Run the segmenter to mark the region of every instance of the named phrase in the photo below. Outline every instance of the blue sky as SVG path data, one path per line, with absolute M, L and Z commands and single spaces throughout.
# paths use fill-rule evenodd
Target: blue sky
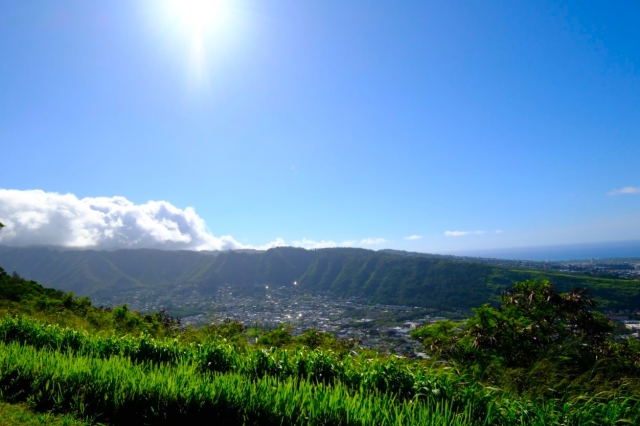
M 191 206 L 213 237 L 229 236 L 240 245 L 263 246 L 275 241 L 311 247 L 318 243 L 437 252 L 570 243 L 640 239 L 640 25 L 640 4 L 635 2 L 387 1 L 225 1 L 199 37 L 166 1 L 97 1 L 3 2 L 0 11 L 0 188 L 14 192 L 0 201 L 0 220 L 23 225 L 21 238 L 36 222 L 25 210 L 42 211 L 55 197 L 16 201 L 21 191 L 40 190 L 47 194 L 73 194 L 74 198 L 121 197 L 136 206 L 161 200 L 182 211 Z

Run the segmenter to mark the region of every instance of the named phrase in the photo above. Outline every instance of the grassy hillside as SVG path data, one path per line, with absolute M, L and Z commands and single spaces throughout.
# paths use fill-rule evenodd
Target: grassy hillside
M 351 296 L 362 297 L 378 303 L 414 305 L 442 309 L 468 309 L 486 302 L 495 302 L 500 292 L 516 281 L 528 279 L 546 278 L 564 290 L 577 286 L 590 287 L 603 308 L 620 309 L 634 309 L 640 307 L 640 283 L 635 281 L 596 278 L 502 267 L 486 264 L 456 261 L 438 257 L 413 257 L 369 250 L 344 248 L 313 250 L 287 247 L 276 248 L 263 252 L 223 252 L 216 255 L 184 251 L 173 252 L 156 250 L 66 251 L 43 248 L 5 248 L 0 248 L 0 266 L 10 271 L 15 270 L 46 285 L 85 296 L 95 297 L 133 290 L 153 290 L 159 292 L 171 292 L 177 285 L 206 293 L 214 292 L 220 284 L 231 284 L 240 292 L 259 290 L 266 284 L 291 286 L 297 280 L 299 287 L 311 292 L 329 292 L 339 296 Z
M 151 333 L 158 336 L 173 336 L 179 328 L 179 321 L 162 312 L 143 314 L 129 311 L 126 305 L 112 308 L 93 307 L 91 300 L 85 297 L 77 298 L 72 292 L 68 293 L 53 289 L 44 287 L 34 281 L 22 279 L 18 274 L 9 275 L 0 267 L 0 316 L 20 316 L 25 315 L 48 323 L 64 325 L 93 332 L 104 332 L 115 333 L 119 335 L 131 333 Z
M 246 342 L 252 331 L 235 322 L 208 326 L 200 330 L 182 329 L 160 313 L 143 315 L 121 307 L 110 309 L 95 308 L 89 300 L 48 288 L 0 270 L 0 401 L 0 422 L 7 420 L 12 424 L 82 424 L 75 419 L 92 423 L 153 425 L 172 424 L 285 425 L 591 425 L 637 424 L 640 420 L 639 400 L 640 352 L 636 346 L 608 341 L 605 357 L 584 373 L 563 382 L 536 372 L 498 370 L 452 367 L 435 358 L 427 361 L 410 360 L 372 353 L 315 331 L 293 339 L 283 327 L 258 336 L 257 343 Z M 315 270 L 325 282 L 348 286 L 330 291 L 349 291 L 350 275 L 373 276 L 389 259 L 351 259 L 347 256 L 330 266 L 332 259 L 318 258 Z M 545 392 L 533 393 L 518 386 L 495 387 L 495 381 L 519 384 L 521 376 L 533 379 Z M 246 258 L 232 256 L 217 265 L 223 268 L 231 262 L 246 262 Z M 286 258 L 274 255 L 268 262 L 283 262 Z M 553 365 L 545 365 L 544 370 L 563 372 Z M 438 271 L 438 265 L 426 269 Z
M 27 403 L 29 410 L 25 413 L 24 406 L 4 405 L 0 408 L 16 416 L 24 414 L 24 423 L 37 416 L 32 411 L 61 413 L 108 424 L 170 425 L 179 422 L 192 424 L 265 425 L 541 425 L 596 425 L 635 424 L 639 421 L 640 405 L 634 395 L 638 386 L 635 376 L 623 379 L 620 386 L 609 382 L 584 394 L 581 388 L 564 387 L 553 391 L 551 397 L 530 397 L 523 393 L 502 390 L 478 380 L 473 376 L 435 362 L 413 361 L 365 353 L 338 353 L 325 349 L 267 349 L 256 346 L 237 345 L 219 336 L 210 336 L 196 344 L 180 339 L 153 338 L 153 334 L 117 336 L 96 334 L 44 324 L 25 317 L 11 318 L 0 318 L 0 398 L 13 403 Z M 45 416 L 55 422 L 73 423 L 73 419 Z

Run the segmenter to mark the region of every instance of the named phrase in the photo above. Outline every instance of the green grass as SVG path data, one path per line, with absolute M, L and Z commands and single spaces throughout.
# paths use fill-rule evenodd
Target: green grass
M 349 389 L 394 393 L 398 398 L 409 399 L 414 398 L 426 387 L 450 388 L 453 396 L 464 381 L 442 369 L 436 376 L 414 365 L 394 358 L 375 357 L 371 358 L 346 356 L 341 356 L 331 351 L 321 350 L 266 350 L 254 347 L 240 349 L 219 338 L 203 344 L 183 344 L 174 339 L 154 339 L 146 335 L 134 336 L 99 336 L 54 325 L 45 325 L 33 320 L 21 317 L 15 318 L 6 317 L 0 320 L 0 340 L 6 343 L 17 342 L 37 348 L 71 352 L 78 355 L 104 359 L 113 356 L 126 357 L 137 363 L 176 364 L 181 362 L 194 364 L 201 372 L 236 373 L 255 378 L 270 376 L 282 379 L 293 377 L 308 380 L 312 382 L 330 384 L 338 381 Z
M 31 347 L 14 344 L 0 344 L 0 390 L 5 398 L 18 401 L 27 400 L 37 409 L 72 413 L 81 417 L 87 416 L 115 424 L 174 424 L 182 420 L 193 424 L 210 423 L 236 425 L 303 425 L 311 424 L 334 425 L 407 425 L 412 424 L 435 425 L 465 425 L 485 423 L 470 400 L 463 409 L 454 410 L 450 401 L 445 399 L 434 402 L 397 401 L 394 397 L 380 392 L 352 392 L 338 383 L 330 386 L 292 378 L 282 380 L 267 376 L 255 380 L 234 373 L 203 375 L 194 364 L 181 363 L 174 365 L 136 365 L 126 358 L 114 357 L 105 360 L 52 351 L 39 351 Z
M 230 424 L 410 425 L 597 425 L 640 424 L 640 403 L 634 389 L 612 384 L 609 391 L 584 395 L 578 391 L 555 398 L 527 398 L 482 385 L 448 367 L 427 366 L 395 359 L 340 356 L 330 351 L 314 350 L 262 350 L 258 348 L 237 348 L 222 339 L 199 345 L 181 343 L 174 339 L 152 339 L 147 336 L 99 336 L 21 318 L 5 318 L 0 321 L 0 394 L 3 399 L 14 402 L 27 401 L 30 407 L 43 412 L 53 411 L 113 424 L 172 424 L 176 422 Z
M 11 404 L 0 401 L 0 426 L 84 426 L 88 424 L 78 420 L 68 415 L 56 415 L 48 413 L 37 413 L 33 411 L 25 404 Z

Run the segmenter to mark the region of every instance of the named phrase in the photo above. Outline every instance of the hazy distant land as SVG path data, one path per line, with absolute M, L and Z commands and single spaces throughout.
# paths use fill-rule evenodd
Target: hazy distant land
M 451 254 L 462 256 L 469 256 L 486 257 L 504 259 L 542 261 L 549 260 L 553 261 L 583 259 L 591 259 L 640 258 L 640 241 L 623 241 L 554 245 L 544 246 L 522 247 L 498 249 L 472 250 L 465 250 L 453 252 Z

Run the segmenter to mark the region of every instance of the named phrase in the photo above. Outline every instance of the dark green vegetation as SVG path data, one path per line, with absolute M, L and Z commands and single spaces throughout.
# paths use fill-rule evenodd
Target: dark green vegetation
M 0 264 L 9 271 L 16 270 L 49 286 L 85 296 L 101 298 L 115 293 L 138 290 L 151 290 L 177 297 L 183 292 L 213 293 L 220 285 L 232 284 L 238 293 L 264 292 L 264 284 L 291 286 L 295 280 L 301 289 L 310 292 L 327 292 L 337 296 L 352 296 L 365 298 L 375 303 L 411 305 L 445 310 L 460 309 L 466 310 L 487 302 L 497 303 L 500 293 L 516 281 L 531 279 L 549 279 L 563 292 L 579 286 L 588 286 L 602 309 L 634 309 L 640 306 L 640 283 L 636 281 L 597 278 L 501 267 L 485 264 L 455 261 L 438 257 L 415 257 L 386 252 L 344 248 L 313 250 L 285 247 L 277 248 L 262 252 L 239 252 L 203 253 L 182 251 L 174 252 L 156 250 L 66 251 L 44 248 L 14 248 L 0 247 Z
M 174 335 L 179 329 L 179 320 L 175 319 L 163 312 L 159 312 L 151 314 L 142 314 L 130 311 L 126 305 L 114 308 L 93 307 L 88 297 L 76 298 L 72 292 L 68 293 L 40 286 L 37 282 L 23 279 L 16 273 L 9 275 L 0 267 L 0 315 L 25 315 L 52 323 L 63 325 L 96 332 L 114 332 L 119 334 L 144 332 L 153 334 L 157 336 L 167 336 Z
M 0 402 L 0 426 L 13 426 L 17 425 L 24 426 L 81 426 L 87 424 L 68 415 L 64 416 L 57 416 L 45 413 L 38 413 L 34 412 L 25 404 L 12 404 Z
M 501 305 L 498 309 L 487 304 L 474 310 L 474 316 L 463 322 L 443 321 L 427 325 L 412 332 L 412 337 L 420 339 L 433 356 L 452 362 L 465 373 L 479 380 L 532 398 L 571 394 L 610 395 L 615 389 L 632 398 L 640 398 L 640 342 L 633 339 L 618 342 L 610 338 L 614 327 L 603 314 L 593 310 L 596 305 L 585 288 L 563 293 L 556 291 L 547 280 L 518 282 L 501 295 Z

